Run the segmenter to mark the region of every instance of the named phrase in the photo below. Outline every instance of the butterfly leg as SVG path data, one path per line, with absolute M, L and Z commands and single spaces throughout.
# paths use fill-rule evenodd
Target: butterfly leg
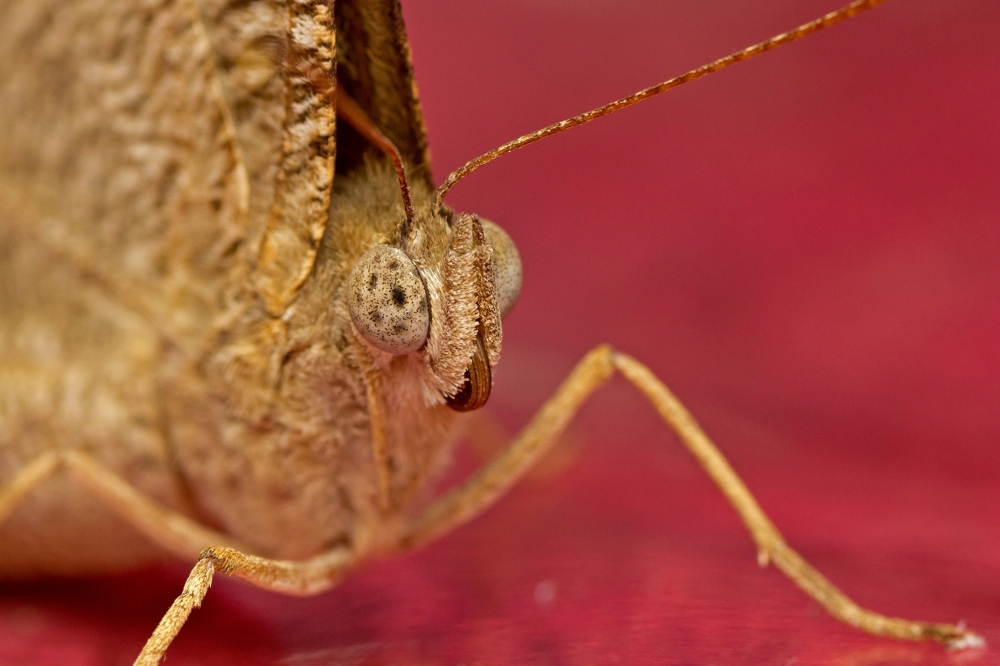
M 984 644 L 981 637 L 959 626 L 908 621 L 884 616 L 860 607 L 840 591 L 787 544 L 736 473 L 690 414 L 650 370 L 631 357 L 602 345 L 585 356 L 555 393 L 509 447 L 467 482 L 444 496 L 410 523 L 399 539 L 400 547 L 410 547 L 434 539 L 473 517 L 489 506 L 524 474 L 536 460 L 550 448 L 584 401 L 618 371 L 646 397 L 720 489 L 740 516 L 757 546 L 759 563 L 764 566 L 772 562 L 797 585 L 838 620 L 872 634 L 910 640 L 932 640 L 954 647 L 972 647 Z
M 7 519 L 24 499 L 36 488 L 56 475 L 66 473 L 72 475 L 84 484 L 92 495 L 98 498 L 107 508 L 155 542 L 170 552 L 181 557 L 195 557 L 210 544 L 239 545 L 235 540 L 220 533 L 206 528 L 186 516 L 160 504 L 96 461 L 86 453 L 74 450 L 51 450 L 40 455 L 20 470 L 16 476 L 0 488 L 0 523 Z
M 176 556 L 198 559 L 182 591 L 159 624 L 135 663 L 146 665 L 157 664 L 193 609 L 199 607 L 207 592 L 216 571 L 243 578 L 261 587 L 289 594 L 313 594 L 333 586 L 355 561 L 354 553 L 349 547 L 339 547 L 302 562 L 275 561 L 242 552 L 240 544 L 232 538 L 204 527 L 189 518 L 158 503 L 82 451 L 47 451 L 21 469 L 15 477 L 0 488 L 0 524 L 4 521 L 33 490 L 59 474 L 70 474 L 83 483 L 107 508 L 155 542 Z
M 18 471 L 16 475 L 0 488 L 0 525 L 5 521 L 32 490 L 49 478 L 59 469 L 60 463 L 59 456 L 54 452 L 46 452 Z
M 353 551 L 347 547 L 336 548 L 301 562 L 273 560 L 244 553 L 233 548 L 211 547 L 202 552 L 197 563 L 189 575 L 182 592 L 167 611 L 134 663 L 135 666 L 154 666 L 160 663 L 167 649 L 186 621 L 193 609 L 200 607 L 217 572 L 241 578 L 259 587 L 291 595 L 309 595 L 318 593 L 332 587 L 355 562 Z

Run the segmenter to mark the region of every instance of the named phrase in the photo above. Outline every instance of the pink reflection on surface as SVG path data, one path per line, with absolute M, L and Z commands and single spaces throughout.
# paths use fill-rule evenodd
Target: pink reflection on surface
M 886 614 L 967 623 L 1000 646 L 1000 498 L 1000 139 L 996 2 L 939 3 L 894 1 L 831 31 L 492 164 L 454 189 L 449 203 L 500 222 L 517 243 L 525 265 L 525 292 L 507 323 L 491 411 L 509 433 L 525 421 L 587 349 L 608 341 L 650 365 L 690 407 L 742 475 L 791 544 L 856 601 Z M 287 599 L 220 578 L 169 654 L 169 665 L 198 664 L 845 664 L 998 664 L 995 650 L 958 652 L 867 637 L 837 624 L 773 569 L 761 570 L 733 512 L 631 389 L 618 379 L 591 402 L 544 468 L 479 520 L 421 551 L 363 567 L 332 592 L 313 599 Z M 513 137 L 613 99 L 834 9 L 829 3 L 585 3 L 524 1 L 503 3 L 407 2 L 404 7 L 439 181 L 463 161 Z M 0 599 L 0 664 L 128 664 L 181 585 L 187 570 L 179 569 L 101 580 L 4 585 Z M 468 450 L 457 457 L 460 471 L 478 462 Z M 538 603 L 538 585 L 552 582 L 550 601 Z

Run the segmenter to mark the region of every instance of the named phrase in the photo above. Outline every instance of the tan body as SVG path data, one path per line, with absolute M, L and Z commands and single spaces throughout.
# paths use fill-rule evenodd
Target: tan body
M 316 272 L 296 287 L 295 305 L 271 316 L 259 294 L 283 291 L 261 278 L 265 227 L 281 223 L 268 196 L 276 170 L 260 138 L 281 139 L 285 90 L 270 91 L 279 69 L 257 39 L 231 46 L 243 63 L 223 79 L 213 61 L 210 40 L 225 38 L 227 16 L 199 23 L 197 11 L 211 13 L 210 3 L 175 2 L 143 12 L 129 2 L 53 3 L 7 3 L 3 10 L 4 92 L 22 104 L 0 106 L 3 124 L 15 129 L 0 147 L 3 173 L 0 282 L 0 483 L 8 481 L 44 450 L 80 449 L 160 503 L 232 535 L 261 554 L 303 558 L 372 528 L 385 517 L 374 467 L 364 369 L 375 361 L 358 348 L 346 311 L 338 308 L 347 271 L 374 236 L 389 234 L 398 206 L 398 191 L 390 171 L 379 182 L 346 186 L 348 201 L 328 225 Z M 11 575 L 115 569 L 148 558 L 157 551 L 98 504 L 78 483 L 44 483 L 0 529 L 0 574 Z M 387 431 L 392 473 L 389 512 L 405 504 L 445 454 L 454 413 L 442 406 L 429 410 L 405 396 L 381 395 L 398 416 Z M 277 239 L 301 272 L 313 263 L 312 248 Z M 224 95 L 248 97 L 258 107 L 239 126 Z M 258 35 L 281 35 L 287 14 L 276 6 L 271 23 L 252 24 Z M 303 156 L 329 181 L 332 154 Z M 116 49 L 88 35 L 116 31 L 124 42 Z M 57 9 L 63 20 L 51 27 L 45 18 Z M 65 63 L 79 63 L 78 71 L 65 72 Z M 416 194 L 429 197 L 418 178 Z M 171 62 L 164 70 L 148 63 Z
M 639 362 L 601 346 L 588 355 L 517 440 L 481 472 L 419 513 L 411 507 L 448 455 L 457 416 L 444 402 L 457 394 L 475 360 L 492 367 L 498 361 L 504 279 L 495 278 L 491 235 L 475 216 L 458 216 L 431 203 L 433 185 L 399 7 L 393 1 L 317 2 L 228 4 L 215 0 L 174 0 L 146 6 L 128 0 L 11 0 L 0 7 L 0 127 L 0 315 L 0 577 L 115 570 L 167 555 L 198 559 L 187 584 L 139 658 L 146 665 L 158 661 L 219 570 L 276 591 L 306 595 L 328 588 L 362 559 L 423 543 L 475 515 L 502 494 L 554 441 L 585 398 L 619 371 L 647 396 L 739 512 L 757 544 L 762 565 L 772 561 L 839 619 L 874 633 L 971 645 L 978 638 L 961 628 L 886 618 L 857 607 L 790 549 L 722 457 L 677 400 Z M 415 352 L 393 355 L 365 341 L 348 310 L 348 274 L 376 245 L 401 248 L 419 270 L 430 314 L 426 344 Z M 410 175 L 416 217 L 407 222 L 395 177 L 381 152 L 335 116 L 333 96 L 316 88 L 315 72 L 331 72 L 336 57 L 336 82 L 398 149 Z M 766 50 L 852 15 L 857 9 L 769 42 Z M 520 139 L 520 146 L 557 130 Z
M 442 404 L 428 410 L 422 396 L 393 390 L 401 384 L 384 382 L 376 398 L 396 415 L 386 433 L 391 471 L 390 506 L 382 508 L 373 451 L 365 370 L 377 361 L 372 350 L 358 348 L 346 309 L 330 306 L 344 300 L 345 265 L 350 266 L 378 229 L 379 216 L 334 216 L 320 255 L 321 266 L 331 266 L 307 282 L 295 307 L 280 324 L 247 316 L 258 328 L 257 349 L 274 359 L 278 380 L 267 400 L 238 404 L 255 418 L 234 418 L 232 405 L 216 393 L 198 366 L 220 352 L 220 345 L 209 345 L 188 359 L 139 316 L 123 317 L 120 308 L 107 313 L 98 306 L 85 317 L 74 316 L 72 298 L 48 301 L 45 321 L 4 315 L 2 334 L 13 340 L 45 340 L 70 352 L 29 365 L 4 364 L 4 476 L 8 478 L 49 447 L 81 449 L 163 504 L 236 537 L 259 553 L 288 559 L 312 555 L 333 543 L 352 543 L 357 532 L 371 531 L 414 496 L 447 453 L 456 414 Z M 152 555 L 147 543 L 93 501 L 85 487 L 52 481 L 39 487 L 0 530 L 5 574 L 70 573 L 118 568 Z M 11 272 L 3 304 L 5 315 L 26 313 L 31 304 L 62 293 L 52 282 L 78 277 L 54 273 L 47 262 L 12 261 L 2 265 Z M 380 187 L 360 187 L 373 211 L 394 210 L 398 194 L 390 172 L 382 170 Z M 80 370 L 67 373 L 36 371 L 45 360 Z M 81 405 L 53 408 L 77 390 Z M 412 372 L 406 359 L 398 359 L 392 372 Z M 104 351 L 110 358 L 99 364 L 92 362 Z M 27 353 L 14 346 L 23 362 Z M 74 544 L 67 553 L 59 544 Z M 49 421 L 43 432 L 35 425 Z

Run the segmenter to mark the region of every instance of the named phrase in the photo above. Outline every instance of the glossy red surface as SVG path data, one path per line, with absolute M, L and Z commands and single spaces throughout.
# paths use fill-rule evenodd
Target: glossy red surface
M 860 18 L 489 166 L 456 187 L 449 201 L 502 223 L 518 244 L 527 270 L 522 300 L 505 325 L 505 348 L 490 409 L 509 431 L 523 423 L 587 349 L 606 341 L 648 363 L 688 405 L 731 460 L 792 545 L 859 603 L 891 615 L 967 623 L 984 634 L 991 648 L 962 652 L 868 637 L 836 623 L 773 569 L 759 570 L 750 542 L 734 514 L 634 391 L 618 380 L 594 397 L 540 470 L 481 518 L 419 552 L 365 566 L 327 595 L 291 600 L 220 578 L 169 654 L 168 664 L 562 664 L 621 663 L 718 664 L 996 664 L 1000 635 L 1000 144 L 999 5 L 992 1 L 893 0 Z M 553 0 L 470 3 L 405 2 L 413 52 L 439 180 L 465 160 L 519 134 L 613 99 L 830 11 L 831 2 L 632 2 Z M 180 587 L 186 568 L 109 579 L 2 586 L 0 601 L 0 664 L 127 664 Z M 476 463 L 468 451 L 457 456 L 459 470 Z

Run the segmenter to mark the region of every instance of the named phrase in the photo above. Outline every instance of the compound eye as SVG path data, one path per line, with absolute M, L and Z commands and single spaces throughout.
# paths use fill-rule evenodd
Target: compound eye
M 405 354 L 421 349 L 428 336 L 430 315 L 426 291 L 415 264 L 402 250 L 390 246 L 380 245 L 371 249 L 360 258 L 351 273 L 348 285 L 348 306 L 352 320 L 365 339 L 379 349 L 397 355 Z
M 521 289 L 522 279 L 522 266 L 519 254 L 511 238 L 500 226 L 488 220 L 481 220 L 486 238 L 493 251 L 494 265 L 494 274 L 501 317 L 505 317 L 516 304 Z

